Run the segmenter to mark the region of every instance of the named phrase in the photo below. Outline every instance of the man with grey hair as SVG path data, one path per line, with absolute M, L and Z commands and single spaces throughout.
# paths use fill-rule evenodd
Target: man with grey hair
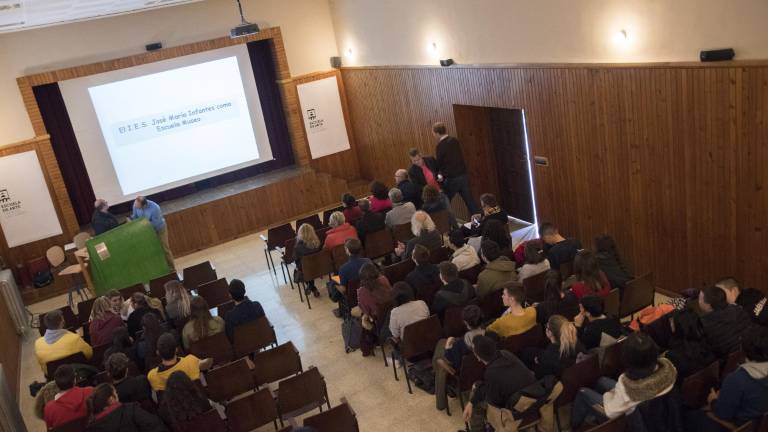
M 416 209 L 413 203 L 405 201 L 402 191 L 397 188 L 393 188 L 388 191 L 388 196 L 392 204 L 392 209 L 387 212 L 385 218 L 385 223 L 388 228 L 393 229 L 395 226 L 403 224 L 410 223 L 411 218 L 416 211 Z
M 109 206 L 106 200 L 102 199 L 97 199 L 94 204 L 94 212 L 92 216 L 91 224 L 96 236 L 114 228 L 119 225 L 118 218 L 109 212 Z
M 395 187 L 401 191 L 403 196 L 403 201 L 412 202 L 416 209 L 421 208 L 421 188 L 410 180 L 407 169 L 398 169 L 395 173 Z

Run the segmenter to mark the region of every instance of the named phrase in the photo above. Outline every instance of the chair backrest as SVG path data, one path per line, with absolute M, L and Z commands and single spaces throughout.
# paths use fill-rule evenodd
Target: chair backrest
M 261 317 L 257 319 L 240 325 L 234 328 L 233 346 L 235 354 L 238 358 L 251 353 L 257 352 L 264 348 L 277 343 L 276 335 L 272 326 L 266 317 Z
M 392 235 L 395 240 L 403 243 L 407 243 L 411 238 L 415 237 L 412 231 L 410 222 L 405 223 L 397 225 L 392 228 Z
M 88 424 L 88 415 L 80 418 L 76 419 L 64 424 L 50 430 L 52 432 L 81 432 L 85 430 Z
M 92 309 L 94 301 L 95 301 L 96 297 L 95 297 L 79 302 L 77 305 L 77 320 L 80 325 L 83 325 L 89 322 Z
M 165 294 L 165 289 L 164 287 L 166 283 L 172 280 L 178 280 L 178 276 L 176 272 L 172 272 L 165 275 L 150 280 L 149 284 L 150 290 L 150 296 L 156 298 L 164 298 Z
M 198 431 L 213 432 L 226 432 L 228 431 L 226 422 L 221 417 L 217 409 L 214 408 L 201 414 L 186 422 L 181 422 L 174 427 L 174 432 L 194 432 Z
M 80 232 L 73 237 L 73 242 L 75 243 L 76 249 L 81 249 L 85 247 L 86 245 L 86 241 L 92 237 L 90 233 L 86 232 Z
M 194 290 L 200 285 L 218 279 L 216 272 L 210 261 L 206 261 L 183 269 L 182 273 L 183 283 L 188 290 Z
M 225 402 L 237 396 L 252 390 L 256 388 L 249 368 L 246 359 L 241 359 L 206 372 L 206 381 L 207 385 L 206 392 L 209 398 L 220 403 Z
M 76 353 L 68 356 L 57 360 L 51 361 L 46 364 L 46 378 L 52 379 L 57 368 L 62 365 L 71 364 L 88 364 L 88 361 L 85 356 L 81 351 Z
M 100 370 L 104 370 L 104 362 L 105 360 L 104 355 L 106 352 L 112 345 L 110 342 L 106 344 L 99 345 L 93 347 L 93 353 L 90 362 L 93 366 Z
M 436 265 L 444 261 L 450 261 L 452 256 L 453 252 L 450 248 L 443 246 L 439 248 L 430 251 L 430 262 Z
M 546 299 L 545 284 L 547 276 L 547 272 L 542 272 L 535 275 L 527 277 L 522 281 L 526 299 L 529 303 L 542 302 Z
M 316 229 L 316 234 L 319 240 L 321 245 L 323 245 L 324 244 L 328 233 L 332 228 L 328 226 L 326 226 L 319 229 Z
M 333 272 L 334 270 L 333 260 L 331 254 L 328 250 L 321 250 L 308 255 L 301 258 L 301 267 L 304 281 L 310 281 L 329 274 Z
M 76 329 L 84 324 L 80 319 L 79 314 L 75 315 L 71 308 L 68 306 L 63 306 L 58 309 L 62 312 L 64 323 L 64 329 Z M 46 314 L 41 314 L 39 317 L 39 326 L 38 331 L 42 337 L 47 329 L 44 318 Z M 89 319 L 85 319 L 85 323 L 87 323 Z M 90 310 L 88 313 L 90 314 Z
M 443 332 L 445 337 L 453 337 L 457 338 L 462 336 L 467 330 L 463 320 L 463 307 L 459 306 L 454 306 L 446 309 L 443 318 Z
M 339 269 L 348 261 L 349 257 L 343 244 L 335 246 L 331 250 L 331 254 L 333 263 L 334 271 L 338 272 Z
M 729 374 L 736 370 L 745 360 L 745 355 L 743 350 L 740 347 L 739 349 L 731 353 L 727 356 L 725 364 L 724 364 L 720 374 L 721 378 L 723 379 Z
M 534 348 L 540 348 L 546 346 L 548 342 L 542 328 L 538 323 L 534 327 L 523 333 L 516 335 L 506 337 L 501 339 L 499 344 L 501 348 L 513 353 L 519 353 L 525 348 L 531 347 Z
M 257 386 L 279 381 L 284 378 L 301 373 L 303 369 L 300 356 L 291 341 L 271 349 L 254 354 L 253 361 L 255 367 L 253 373 L 253 377 Z
M 279 382 L 278 389 L 277 405 L 279 413 L 282 419 L 287 414 L 300 410 L 303 413 L 320 406 L 328 402 L 326 384 L 324 378 L 316 367 L 310 367 L 307 371 Z
M 345 290 L 344 296 L 346 304 L 350 309 L 358 305 L 358 290 L 360 286 L 360 279 L 349 280 L 346 292 Z
M 614 317 L 618 317 L 620 312 L 620 306 L 621 302 L 620 295 L 620 289 L 614 288 L 603 298 L 604 302 L 604 311 L 606 315 Z
M 296 238 L 292 238 L 285 241 L 284 246 L 284 251 L 282 255 L 282 261 L 286 264 L 290 264 L 294 262 L 294 253 L 296 242 Z
M 432 305 L 435 296 L 442 286 L 442 284 L 439 280 L 430 284 L 423 284 L 417 287 L 415 295 L 417 300 L 423 300 L 428 306 Z
M 625 369 L 622 356 L 622 348 L 627 338 L 623 338 L 612 344 L 605 347 L 600 369 L 603 376 L 605 376 L 616 379 Z
M 283 246 L 287 240 L 295 238 L 296 233 L 290 223 L 287 223 L 282 225 L 268 229 L 266 246 L 270 251 Z
M 502 298 L 502 291 L 495 291 L 478 300 L 477 303 L 483 312 L 486 319 L 494 319 L 500 317 L 505 309 Z
M 138 292 L 146 294 L 146 291 L 143 284 L 139 283 L 131 286 L 120 289 L 119 291 L 122 297 L 125 299 L 131 298 L 133 294 Z
M 57 267 L 63 263 L 66 259 L 65 253 L 62 247 L 57 245 L 50 247 L 46 252 L 46 257 L 52 268 L 53 267 Z
M 373 259 L 388 255 L 394 251 L 394 240 L 391 233 L 388 229 L 383 229 L 378 231 L 366 234 L 365 241 L 365 251 L 366 257 Z
M 458 381 L 458 386 L 460 391 L 467 391 L 471 389 L 474 383 L 484 380 L 485 365 L 477 359 L 473 353 L 463 355 L 461 366 L 459 370 Z
M 340 206 L 335 208 L 326 210 L 323 212 L 323 216 L 322 221 L 323 225 L 329 225 L 330 215 L 337 211 L 339 212 L 343 212 L 344 208 L 343 206 Z
M 356 415 L 347 402 L 341 404 L 326 411 L 306 418 L 303 422 L 303 426 L 311 427 L 317 432 L 359 432 L 359 428 Z
M 213 358 L 214 364 L 224 364 L 230 362 L 233 358 L 233 350 L 227 337 L 224 332 L 218 333 L 190 343 L 189 352 L 201 359 L 209 358 Z
M 442 336 L 442 328 L 439 319 L 435 314 L 427 318 L 413 323 L 406 326 L 403 330 L 400 346 L 401 354 L 406 360 L 422 354 L 429 353 L 433 351 L 437 342 Z
M 470 268 L 465 269 L 459 272 L 459 278 L 466 280 L 471 284 L 476 284 L 478 280 L 479 274 L 483 271 L 483 267 L 480 263 Z
M 229 288 L 227 280 L 224 278 L 220 278 L 220 279 L 202 284 L 197 289 L 198 295 L 205 299 L 210 308 L 217 307 L 228 302 L 233 301 L 229 293 Z
M 632 280 L 627 283 L 623 293 L 619 315 L 621 317 L 630 315 L 644 308 L 653 304 L 655 290 L 653 282 L 653 277 L 652 273 L 647 273 Z
M 231 402 L 226 407 L 226 416 L 228 420 L 228 424 L 230 432 L 249 432 L 261 426 L 271 422 L 275 423 L 278 416 L 277 407 L 269 389 L 266 388 Z
M 440 210 L 429 214 L 439 232 L 445 234 L 450 232 L 450 214 L 448 210 Z
M 219 305 L 218 304 L 216 315 L 220 317 L 224 318 L 225 315 L 235 307 L 235 303 L 232 300 Z
M 714 361 L 712 364 L 689 376 L 684 379 L 681 386 L 682 402 L 685 407 L 693 409 L 697 409 L 706 405 L 708 396 L 711 389 L 719 387 L 719 377 L 720 367 L 718 361 Z
M 627 431 L 628 425 L 627 418 L 623 415 L 609 420 L 599 425 L 589 429 L 585 432 L 623 432 Z
M 317 213 L 309 216 L 296 220 L 296 229 L 299 230 L 300 226 L 306 223 L 312 226 L 317 230 L 324 227 L 320 218 Z
M 565 262 L 560 264 L 559 269 L 561 276 L 563 280 L 567 279 L 570 276 L 574 274 L 574 268 L 573 261 L 568 261 L 570 262 Z
M 413 260 L 407 259 L 385 267 L 381 268 L 381 273 L 386 276 L 389 282 L 393 285 L 397 282 L 404 281 L 409 273 L 415 269 L 415 264 Z
M 563 386 L 563 390 L 557 400 L 557 405 L 561 406 L 572 402 L 579 389 L 583 387 L 593 387 L 596 382 L 601 375 L 599 364 L 599 360 L 597 355 L 592 355 L 563 370 L 561 380 Z

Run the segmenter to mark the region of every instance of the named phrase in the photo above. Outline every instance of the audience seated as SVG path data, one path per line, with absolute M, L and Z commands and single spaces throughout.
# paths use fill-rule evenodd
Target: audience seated
M 456 265 L 459 271 L 467 270 L 477 265 L 481 262 L 477 252 L 474 247 L 468 244 L 462 230 L 452 230 L 449 235 L 449 242 L 448 247 L 452 249 L 453 253 L 451 258 L 451 262 Z
M 421 196 L 422 186 L 418 185 L 411 181 L 407 170 L 403 169 L 398 169 L 395 173 L 395 187 L 402 192 L 403 201 L 412 203 L 416 209 L 421 208 Z
M 345 241 L 345 250 L 349 258 L 339 269 L 338 273 L 339 277 L 339 285 L 329 285 L 329 297 L 334 301 L 340 301 L 343 297 L 340 293 L 346 293 L 347 286 L 352 281 L 359 280 L 359 275 L 361 267 L 367 263 L 372 263 L 371 260 L 362 256 L 363 249 L 361 241 L 356 238 L 350 238 Z M 349 305 L 343 305 L 346 309 Z M 345 309 L 347 313 L 349 311 Z
M 353 226 L 346 222 L 343 213 L 338 211 L 332 213 L 329 219 L 329 225 L 331 229 L 327 231 L 323 248 L 329 250 L 339 245 L 343 245 L 346 240 L 350 238 L 357 238 L 357 231 Z
M 88 402 L 90 420 L 86 432 L 167 432 L 168 430 L 159 418 L 143 409 L 136 403 L 123 403 L 119 401 L 115 388 L 110 384 L 104 383 L 96 387 Z
M 599 268 L 606 276 L 612 286 L 623 290 L 628 282 L 633 279 L 633 277 L 620 255 L 614 239 L 608 235 L 602 235 L 595 238 L 594 244 L 596 253 L 596 258 Z
M 245 284 L 240 279 L 233 279 L 229 285 L 229 293 L 235 304 L 232 310 L 228 311 L 224 317 L 226 333 L 231 342 L 234 338 L 234 330 L 238 325 L 253 321 L 266 315 L 261 305 L 258 301 L 251 301 L 245 294 Z
M 112 339 L 112 334 L 114 329 L 125 326 L 119 314 L 114 313 L 109 298 L 101 296 L 95 299 L 93 304 L 89 326 L 90 341 L 92 346 L 99 346 L 110 343 Z
M 722 279 L 715 285 L 726 292 L 726 299 L 729 304 L 741 306 L 754 322 L 765 326 L 768 325 L 768 308 L 766 304 L 768 300 L 763 292 L 754 288 L 741 288 L 739 283 L 735 278 L 730 277 Z
M 411 229 L 415 237 L 409 240 L 406 245 L 399 241 L 394 254 L 402 259 L 410 259 L 415 245 L 423 245 L 430 251 L 442 247 L 442 237 L 430 216 L 425 211 L 416 211 L 411 218 Z
M 206 396 L 202 392 L 198 386 L 184 373 L 180 371 L 176 371 L 169 376 L 166 385 L 166 389 L 163 395 L 158 414 L 163 421 L 170 429 L 174 430 L 179 425 L 193 420 L 198 416 L 212 409 L 212 405 Z
M 428 185 L 440 190 L 440 186 L 437 180 L 438 170 L 437 160 L 433 157 L 429 156 L 423 156 L 418 148 L 411 148 L 408 153 L 412 164 L 408 170 L 408 175 L 411 181 L 421 190 Z
M 507 337 L 520 334 L 526 332 L 536 325 L 536 309 L 533 307 L 523 307 L 525 301 L 523 288 L 518 282 L 511 282 L 504 286 L 502 292 L 502 296 L 503 304 L 508 308 L 501 317 L 497 319 L 488 326 L 486 330 L 494 333 L 500 337 Z
M 123 321 L 128 322 L 131 315 L 137 307 L 134 301 L 134 296 L 131 296 L 123 302 L 120 308 L 120 314 Z M 144 295 L 147 305 L 161 315 L 159 319 L 164 320 L 164 312 L 162 302 L 161 300 L 149 297 L 141 293 L 135 293 Z M 114 298 L 115 299 L 110 301 L 115 301 L 118 299 Z M 116 293 L 119 297 L 119 292 Z M 140 317 L 137 321 L 140 322 Z M 137 299 L 140 297 L 135 297 Z M 111 294 L 110 297 L 112 300 Z
M 405 281 L 412 287 L 415 294 L 424 288 L 437 286 L 441 283 L 439 270 L 437 266 L 431 263 L 430 258 L 430 252 L 425 246 L 419 245 L 415 245 L 412 255 L 412 259 L 416 265 L 414 269 L 406 275 Z
M 410 222 L 411 218 L 417 209 L 412 202 L 405 201 L 402 191 L 396 188 L 393 188 L 389 190 L 388 196 L 392 204 L 392 209 L 387 212 L 385 216 L 385 223 L 388 228 L 392 229 L 396 226 Z
M 459 273 L 456 265 L 447 261 L 445 261 L 439 264 L 439 278 L 443 285 L 436 293 L 431 306 L 432 312 L 442 318 L 446 309 L 452 306 L 463 306 L 467 304 L 474 295 L 474 291 L 470 283 L 463 279 L 459 278 Z
M 550 270 L 550 265 L 548 260 L 544 257 L 543 248 L 543 243 L 539 240 L 534 240 L 526 242 L 524 249 L 525 262 L 519 270 L 518 273 L 518 280 L 521 282 L 527 278 L 544 272 Z
M 702 290 L 699 294 L 698 304 L 703 313 L 701 319 L 707 343 L 718 358 L 723 359 L 730 353 L 736 351 L 742 342 L 742 333 L 752 325 L 748 314 L 738 305 L 728 305 L 724 291 L 716 286 L 711 286 Z
M 605 274 L 598 268 L 597 261 L 593 252 L 588 250 L 582 250 L 577 253 L 574 262 L 574 268 L 576 280 L 571 286 L 571 289 L 578 299 L 588 295 L 607 296 L 611 290 L 611 286 Z
M 359 220 L 357 221 L 356 226 L 358 237 L 364 245 L 367 234 L 373 233 L 385 229 L 385 214 L 372 211 L 370 202 L 367 198 L 359 201 L 359 206 L 363 213 Z
M 139 363 L 143 370 L 151 369 L 159 360 L 157 356 L 157 342 L 159 338 L 165 331 L 157 316 L 153 314 L 146 314 L 142 320 L 142 333 L 140 339 L 135 343 L 136 349 L 136 353 Z
M 157 392 L 165 390 L 167 381 L 169 377 L 173 372 L 178 371 L 184 372 L 192 381 L 200 379 L 200 371 L 208 368 L 213 364 L 213 359 L 206 359 L 202 360 L 191 354 L 181 357 L 177 356 L 178 343 L 175 336 L 171 333 L 164 333 L 159 338 L 157 344 L 157 351 L 162 363 L 157 367 L 149 371 L 147 378 L 153 390 Z
M 619 377 L 618 382 L 604 376 L 597 381 L 597 391 L 586 388 L 580 389 L 574 401 L 571 416 L 571 425 L 574 430 L 587 421 L 592 424 L 601 423 L 607 419 L 612 419 L 624 414 L 631 414 L 640 403 L 665 395 L 673 389 L 676 381 L 676 370 L 668 359 L 659 357 L 659 350 L 655 343 L 648 335 L 638 332 L 630 335 L 622 346 L 622 359 L 626 369 Z M 670 420 L 663 418 L 643 420 L 647 423 L 653 422 L 662 424 Z
M 448 211 L 450 228 L 453 229 L 458 226 L 457 222 L 450 206 L 450 203 L 446 195 L 440 191 L 440 187 L 429 184 L 424 186 L 423 186 L 421 194 L 422 204 L 421 209 L 429 214 L 432 214 L 444 210 Z
M 185 350 L 189 349 L 191 343 L 222 332 L 225 330 L 225 322 L 220 316 L 213 317 L 210 312 L 208 302 L 203 298 L 195 295 L 191 302 L 191 317 L 184 327 L 182 333 L 182 342 Z
M 578 354 L 585 352 L 584 346 L 579 342 L 575 325 L 564 317 L 559 315 L 554 315 L 549 318 L 545 328 L 546 336 L 550 342 L 545 349 L 533 347 L 525 348 L 522 354 L 522 359 L 530 369 L 534 371 L 536 378 L 540 379 L 548 375 L 553 375 L 559 378 L 563 370 L 575 364 Z
M 109 356 L 105 362 L 105 368 L 117 393 L 119 401 L 123 403 L 147 401 L 151 399 L 151 387 L 145 375 L 128 376 L 129 366 L 131 362 L 127 356 L 122 353 L 116 353 Z
M 624 334 L 624 330 L 617 317 L 606 316 L 604 312 L 604 301 L 602 297 L 592 295 L 583 297 L 580 301 L 580 313 L 574 318 L 574 322 L 578 330 L 578 338 L 587 350 L 599 347 L 604 347 L 612 344 Z
M 112 334 L 111 345 L 104 353 L 104 359 L 108 359 L 112 355 L 118 353 L 122 353 L 131 361 L 135 362 L 139 367 L 143 367 L 137 355 L 137 350 L 132 339 L 128 333 L 127 328 L 123 327 L 119 327 L 114 330 Z
M 167 317 L 171 321 L 187 319 L 190 315 L 190 296 L 188 291 L 180 281 L 176 280 L 171 280 L 164 284 L 166 304 L 165 308 Z
M 391 309 L 394 302 L 394 292 L 389 282 L 385 276 L 380 273 L 378 267 L 372 263 L 365 263 L 360 270 L 360 286 L 358 293 L 358 312 L 353 312 L 353 315 L 359 316 L 363 316 L 363 321 L 380 323 L 385 317 L 387 312 Z
M 515 263 L 502 254 L 498 244 L 491 240 L 484 240 L 481 245 L 481 255 L 486 264 L 485 268 L 479 274 L 476 286 L 476 294 L 479 299 L 499 291 L 505 284 L 516 280 Z
M 484 225 L 481 240 L 491 240 L 496 242 L 504 255 L 511 255 L 511 246 L 512 242 L 508 224 L 495 219 L 490 219 Z
M 348 223 L 353 224 L 361 217 L 363 213 L 358 204 L 357 200 L 354 196 L 349 193 L 345 193 L 342 197 L 342 202 L 344 207 L 343 212 L 345 219 Z
M 544 300 L 536 304 L 537 316 L 538 323 L 544 328 L 551 315 L 561 315 L 571 320 L 580 313 L 579 301 L 573 293 L 569 290 L 564 290 L 560 272 L 556 270 L 549 270 L 546 275 L 544 290 Z
M 670 340 L 670 348 L 665 352 L 664 356 L 671 361 L 677 371 L 678 383 L 692 374 L 710 365 L 717 359 L 709 348 L 705 340 L 703 327 L 697 314 L 687 307 L 686 309 L 671 313 L 671 322 L 672 336 Z
M 388 189 L 384 184 L 378 181 L 374 181 L 370 183 L 370 190 L 371 194 L 368 198 L 370 202 L 370 211 L 377 213 L 385 213 L 392 208 L 392 203 L 388 196 Z
M 84 341 L 78 334 L 64 329 L 64 320 L 62 312 L 59 309 L 46 313 L 43 318 L 46 328 L 45 334 L 35 341 L 35 354 L 42 370 L 44 374 L 47 372 L 46 367 L 48 362 L 59 360 L 82 351 L 87 360 L 91 358 L 93 353 L 91 346 Z
M 77 387 L 75 369 L 70 365 L 61 365 L 56 370 L 53 377 L 59 391 L 52 400 L 47 403 L 44 408 L 44 419 L 48 429 L 54 428 L 83 417 L 87 414 L 87 405 L 86 401 L 93 391 L 93 387 Z
M 391 311 L 390 316 L 389 327 L 392 338 L 396 341 L 399 341 L 403 329 L 410 324 L 428 318 L 430 314 L 429 308 L 425 302 L 421 300 L 415 300 L 413 293 L 413 288 L 406 282 L 396 282 L 393 287 L 395 294 L 395 306 Z
M 302 257 L 319 251 L 321 247 L 320 241 L 313 226 L 307 223 L 303 223 L 298 229 L 294 249 L 294 262 L 296 266 L 296 274 L 302 275 Z M 320 294 L 316 287 L 314 280 L 306 281 L 305 294 L 313 293 L 318 298 Z M 303 279 L 299 275 L 298 280 Z
M 131 300 L 133 310 L 128 317 L 127 322 L 127 327 L 131 337 L 135 338 L 138 331 L 141 330 L 142 322 L 143 317 L 147 314 L 154 314 L 161 321 L 163 321 L 163 316 L 157 309 L 150 307 L 148 297 L 144 293 L 137 292 L 132 295 Z
M 122 297 L 121 293 L 117 290 L 111 290 L 107 292 L 106 297 L 109 299 L 113 313 L 120 315 L 124 322 L 128 317 L 122 315 L 124 302 L 125 301 Z
M 550 223 L 542 223 L 539 228 L 539 235 L 545 244 L 544 248 L 544 252 L 553 269 L 559 269 L 561 264 L 567 263 L 573 261 L 577 253 L 582 247 L 581 243 L 575 239 L 567 239 L 562 236 L 555 225 Z
M 485 193 L 480 196 L 480 201 L 482 214 L 471 215 L 471 221 L 470 228 L 464 227 L 462 228 L 466 236 L 477 236 L 484 235 L 484 231 L 487 221 L 496 220 L 506 226 L 508 223 L 508 213 L 500 207 L 495 195 L 489 193 Z M 507 233 L 509 232 L 507 228 Z

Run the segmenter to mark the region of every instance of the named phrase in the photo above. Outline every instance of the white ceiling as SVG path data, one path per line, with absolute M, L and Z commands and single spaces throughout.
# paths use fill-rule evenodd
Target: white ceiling
M 137 12 L 157 8 L 196 2 L 204 0 L 0 0 L 0 33 L 18 31 L 38 27 L 62 24 L 77 21 L 94 19 L 121 14 Z

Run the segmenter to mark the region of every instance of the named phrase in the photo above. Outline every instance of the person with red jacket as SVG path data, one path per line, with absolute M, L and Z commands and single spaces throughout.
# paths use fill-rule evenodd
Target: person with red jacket
M 571 285 L 571 289 L 574 295 L 579 299 L 588 295 L 594 295 L 604 297 L 611 291 L 611 286 L 609 281 L 605 274 L 599 269 L 596 257 L 594 252 L 585 249 L 577 253 L 574 262 L 574 268 L 577 280 Z
M 324 249 L 329 250 L 339 245 L 343 245 L 346 240 L 352 238 L 358 239 L 357 230 L 353 226 L 346 222 L 345 218 L 342 212 L 337 211 L 337 212 L 332 213 L 329 219 L 329 224 L 331 228 L 326 234 L 324 245 Z
M 69 365 L 62 365 L 57 368 L 54 374 L 54 379 L 60 391 L 55 396 L 54 400 L 49 401 L 44 408 L 44 418 L 46 425 L 49 430 L 86 416 L 87 414 L 87 405 L 86 401 L 93 391 L 93 387 L 75 387 L 75 373 L 73 367 Z

